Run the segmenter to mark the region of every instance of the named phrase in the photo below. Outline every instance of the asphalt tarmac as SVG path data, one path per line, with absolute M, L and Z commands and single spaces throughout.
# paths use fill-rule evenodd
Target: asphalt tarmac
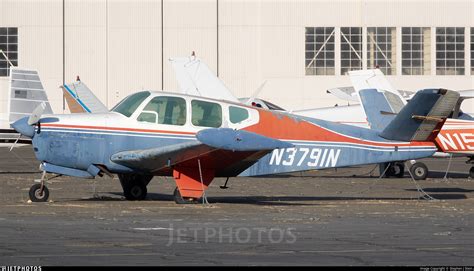
M 465 159 L 457 158 L 451 161 L 451 172 L 445 180 L 444 173 L 448 164 L 448 159 L 425 159 L 431 171 L 428 180 L 417 182 L 433 200 L 424 200 L 410 177 L 382 179 L 375 177 L 379 170 L 371 166 L 314 172 L 267 178 L 232 178 L 227 189 L 219 189 L 225 179 L 215 179 L 207 193 L 209 205 L 176 205 L 171 197 L 175 187 L 173 179 L 155 177 L 149 185 L 147 201 L 125 201 L 118 180 L 106 177 L 91 180 L 63 177 L 52 180 L 48 186 L 50 190 L 50 203 L 28 203 L 28 191 L 34 179 L 40 178 L 38 163 L 34 158 L 30 147 L 26 146 L 9 153 L 7 148 L 0 148 L 0 265 L 283 265 L 406 265 L 415 266 L 474 265 L 474 180 L 469 179 L 467 173 L 470 166 L 464 164 Z

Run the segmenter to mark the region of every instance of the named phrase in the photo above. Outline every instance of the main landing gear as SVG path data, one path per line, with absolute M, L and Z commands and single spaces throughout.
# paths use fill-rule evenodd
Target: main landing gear
M 390 177 L 403 178 L 404 176 L 405 166 L 403 162 L 394 162 L 390 163 L 384 163 L 380 164 L 380 172 L 381 176 L 385 171 L 384 177 Z M 424 163 L 420 162 L 417 162 L 410 166 L 409 170 L 411 174 L 415 180 L 422 180 L 426 179 L 427 176 L 429 171 L 427 167 Z
M 145 200 L 147 193 L 147 186 L 153 177 L 152 175 L 127 174 L 118 174 L 119 179 L 123 189 L 125 198 L 128 200 Z
M 420 162 L 416 162 L 409 169 L 412 175 L 415 180 L 425 180 L 427 176 L 429 171 L 427 167 L 424 163 Z
M 390 177 L 403 178 L 405 169 L 404 163 L 402 162 L 393 162 L 391 163 L 383 163 L 379 165 L 380 167 L 380 173 L 381 175 L 384 174 L 384 177 Z

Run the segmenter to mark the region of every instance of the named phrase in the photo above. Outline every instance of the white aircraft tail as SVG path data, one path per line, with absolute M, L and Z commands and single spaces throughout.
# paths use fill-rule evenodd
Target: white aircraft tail
M 176 76 L 180 90 L 184 94 L 227 100 L 235 102 L 240 102 L 225 85 L 209 68 L 203 61 L 193 56 L 190 57 L 174 58 L 169 60 L 171 63 L 176 74 Z
M 36 70 L 27 69 L 15 67 L 10 67 L 10 87 L 8 97 L 8 102 L 7 115 L 8 122 L 12 123 L 21 118 L 31 115 L 33 109 L 37 108 L 40 104 L 44 103 L 44 114 L 53 114 L 52 110 L 46 93 L 38 73 Z
M 394 88 L 386 78 L 384 74 L 378 69 L 371 69 L 367 70 L 363 70 L 353 71 L 348 72 L 351 82 L 356 92 L 358 92 L 364 89 L 376 89 L 385 91 L 393 94 L 399 98 L 403 103 L 404 106 L 406 103 L 405 97 L 402 96 L 399 91 Z

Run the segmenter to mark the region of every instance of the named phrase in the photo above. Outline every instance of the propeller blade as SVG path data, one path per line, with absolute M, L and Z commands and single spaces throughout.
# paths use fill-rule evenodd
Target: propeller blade
M 31 115 L 28 119 L 28 125 L 32 125 L 37 123 L 40 120 L 41 116 L 45 110 L 46 108 L 46 104 L 47 103 L 43 102 L 41 104 L 36 107 L 33 111 Z

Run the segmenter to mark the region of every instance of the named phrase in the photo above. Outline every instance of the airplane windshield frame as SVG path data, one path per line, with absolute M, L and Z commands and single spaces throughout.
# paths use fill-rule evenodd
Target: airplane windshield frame
M 137 109 L 151 94 L 149 91 L 141 91 L 128 96 L 111 109 L 111 112 L 116 112 L 121 114 L 127 117 L 130 117 Z

